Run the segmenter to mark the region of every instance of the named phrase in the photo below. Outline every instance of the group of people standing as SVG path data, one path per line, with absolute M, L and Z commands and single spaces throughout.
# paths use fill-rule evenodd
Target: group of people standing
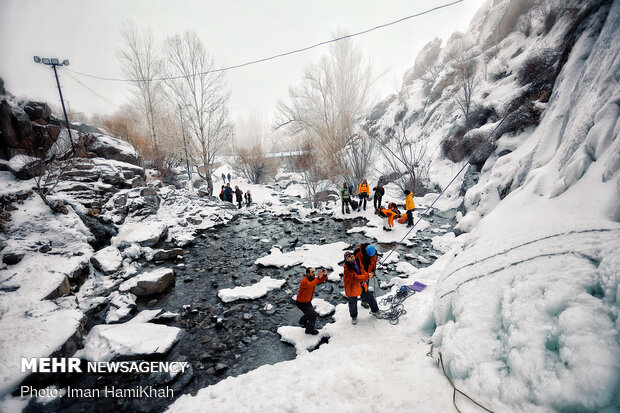
M 369 306 L 373 315 L 378 318 L 383 317 L 379 310 L 374 294 L 369 291 L 368 280 L 372 279 L 375 275 L 377 259 L 376 248 L 372 245 L 364 243 L 353 251 L 344 252 L 344 273 L 343 278 L 345 293 L 347 297 L 349 311 L 353 325 L 357 325 L 358 309 L 358 297 Z M 299 321 L 300 325 L 305 328 L 305 334 L 317 335 L 318 331 L 315 327 L 317 314 L 311 303 L 316 285 L 325 282 L 327 278 L 327 270 L 319 271 L 319 276 L 315 277 L 315 268 L 307 268 L 305 277 L 301 281 L 296 300 L 296 304 L 303 314 Z
M 340 189 L 340 194 L 342 205 L 342 212 L 343 214 L 352 212 L 349 210 L 355 210 L 359 211 L 361 209 L 366 210 L 368 200 L 370 193 L 369 186 L 365 178 L 362 183 L 360 183 L 357 189 L 357 194 L 359 198 L 359 203 L 353 199 L 354 193 L 354 185 L 349 185 L 345 182 Z M 385 193 L 384 187 L 378 184 L 377 186 L 373 188 L 374 193 L 373 198 L 373 203 L 376 210 L 381 203 L 382 198 Z
M 404 190 L 406 215 L 401 216 L 400 212 L 394 202 L 389 203 L 386 209 L 382 205 L 382 199 L 385 194 L 385 190 L 382 185 L 378 184 L 373 188 L 373 205 L 377 214 L 387 218 L 387 225 L 386 230 L 391 230 L 394 225 L 394 218 L 398 218 L 401 223 L 407 222 L 407 227 L 413 226 L 413 212 L 415 208 L 415 204 L 413 198 L 413 193 L 409 190 Z M 345 182 L 340 189 L 340 194 L 342 209 L 342 214 L 351 213 L 351 210 L 358 211 L 362 209 L 365 211 L 370 193 L 368 184 L 365 178 L 362 183 L 359 184 L 357 193 L 359 197 L 359 205 L 353 198 L 354 189 L 353 185 L 349 185 Z
M 249 207 L 252 202 L 252 197 L 249 189 L 245 193 L 236 185 L 234 191 L 232 188 L 230 183 L 231 177 L 230 173 L 226 176 L 223 172 L 221 176 L 225 185 L 221 186 L 221 191 L 219 196 L 222 201 L 233 203 L 233 195 L 235 196 L 235 200 L 238 205 L 238 209 L 242 209 L 242 204 L 245 200 L 246 207 Z M 228 178 L 228 183 L 226 183 L 226 178 Z

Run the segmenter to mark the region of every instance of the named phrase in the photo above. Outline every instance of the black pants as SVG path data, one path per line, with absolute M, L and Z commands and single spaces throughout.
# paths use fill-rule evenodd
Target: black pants
M 379 309 L 376 301 L 373 295 L 370 291 L 364 291 L 361 295 L 361 301 L 368 303 L 373 313 L 377 312 Z M 357 304 L 357 297 L 348 297 L 348 301 L 349 311 L 352 319 L 356 319 L 358 315 Z
M 346 207 L 346 212 L 349 213 L 351 208 L 350 198 L 343 198 L 342 200 L 341 198 L 342 204 L 342 214 L 346 213 L 345 212 L 345 205 Z
M 413 226 L 413 209 L 406 211 L 407 217 L 407 226 Z
M 299 323 L 303 326 L 305 326 L 305 331 L 307 332 L 314 331 L 317 314 L 312 305 L 311 302 L 305 303 L 301 303 L 296 301 L 296 306 L 302 311 L 304 315 L 300 318 Z
M 241 209 L 242 207 L 242 201 L 240 200 L 237 201 L 238 205 L 238 208 Z
M 363 205 L 363 209 L 366 210 L 368 194 L 364 193 L 362 193 L 359 195 L 360 199 L 360 209 Z
M 373 204 L 375 209 L 377 209 L 380 205 L 381 207 L 382 197 L 381 195 L 375 195 L 373 199 Z

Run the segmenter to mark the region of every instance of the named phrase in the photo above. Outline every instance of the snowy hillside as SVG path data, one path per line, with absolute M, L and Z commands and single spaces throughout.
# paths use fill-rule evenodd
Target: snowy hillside
M 396 327 L 368 317 L 353 329 L 348 321 L 345 306 L 336 306 L 335 323 L 322 330 L 331 337 L 328 345 L 292 361 L 269 366 L 203 389 L 195 397 L 184 396 L 171 407 L 171 411 L 237 410 L 258 411 L 450 411 L 452 389 L 427 353 L 432 342 L 435 359 L 441 351 L 446 371 L 458 388 L 493 411 L 532 412 L 573 411 L 617 411 L 620 407 L 620 343 L 618 313 L 620 270 L 620 121 L 620 1 L 578 2 L 553 15 L 541 5 L 529 10 L 524 1 L 489 1 L 478 13 L 467 34 L 454 34 L 442 49 L 439 41 L 428 45 L 405 77 L 402 90 L 376 107 L 368 123 L 385 136 L 402 125 L 409 139 L 431 148 L 430 180 L 443 188 L 473 153 L 472 165 L 444 195 L 462 199 L 462 213 L 457 229 L 464 233 L 451 241 L 453 248 L 431 266 L 400 282 L 397 287 L 421 279 L 430 288 L 405 302 L 406 314 Z M 475 120 L 465 120 L 458 77 L 454 62 L 457 57 L 464 64 L 476 60 L 475 83 L 470 97 Z M 460 396 L 458 400 L 469 412 L 481 410 Z

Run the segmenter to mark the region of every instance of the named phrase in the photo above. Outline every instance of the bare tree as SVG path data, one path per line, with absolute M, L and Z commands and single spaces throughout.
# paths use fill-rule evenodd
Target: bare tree
M 359 133 L 353 134 L 346 147 L 343 149 L 341 158 L 341 169 L 346 182 L 355 182 L 359 183 L 366 178 L 372 164 L 375 145 L 374 140 L 370 137 L 368 128 L 364 128 Z
M 295 159 L 294 166 L 295 171 L 302 175 L 306 192 L 306 198 L 311 208 L 319 208 L 321 204 L 327 201 L 327 196 L 332 183 L 329 179 L 329 172 L 323 167 L 315 149 L 310 141 L 302 144 L 301 155 Z
M 407 124 L 402 118 L 394 127 L 388 130 L 383 137 L 375 131 L 367 130 L 368 134 L 373 137 L 379 148 L 381 154 L 385 160 L 391 171 L 390 172 L 402 177 L 396 181 L 401 190 L 409 189 L 415 194 L 419 194 L 429 180 L 430 159 L 427 155 L 427 141 L 422 139 L 416 140 L 409 140 L 407 134 Z
M 267 157 L 259 142 L 255 146 L 249 149 L 244 148 L 240 148 L 237 150 L 236 169 L 240 171 L 250 182 L 257 184 L 262 183 L 268 175 L 274 173 L 275 169 L 275 159 Z
M 194 140 L 199 152 L 198 157 L 202 162 L 202 170 L 198 169 L 200 176 L 207 181 L 208 191 L 211 195 L 213 191 L 212 169 L 217 155 L 230 138 L 233 130 L 227 107 L 229 92 L 225 90 L 223 71 L 215 71 L 215 63 L 202 42 L 194 32 L 186 32 L 182 35 L 175 35 L 168 38 L 165 43 L 166 61 L 166 77 L 171 78 L 166 80 L 167 90 L 171 100 L 187 110 L 187 120 L 189 136 Z
M 157 54 L 156 45 L 151 28 L 147 26 L 140 31 L 133 22 L 129 21 L 120 29 L 124 44 L 123 48 L 119 52 L 119 58 L 123 75 L 130 80 L 130 84 L 134 87 L 134 93 L 137 100 L 137 106 L 144 117 L 150 130 L 152 144 L 157 150 L 158 142 L 155 125 L 156 110 L 161 98 L 161 83 L 153 80 L 161 75 L 161 61 Z
M 328 163 L 330 169 L 335 170 L 339 165 L 340 152 L 348 143 L 356 124 L 362 120 L 371 104 L 370 100 L 373 81 L 372 74 L 372 66 L 367 58 L 354 45 L 350 39 L 344 39 L 330 44 L 329 54 L 321 58 L 318 63 L 307 66 L 304 71 L 303 79 L 300 85 L 289 89 L 289 102 L 279 101 L 275 129 L 285 127 L 291 136 L 301 134 L 304 141 L 311 141 L 322 161 Z
M 479 85 L 479 80 L 477 74 L 477 62 L 475 58 L 466 54 L 464 50 L 469 50 L 464 41 L 460 40 L 455 42 L 451 49 L 446 56 L 456 73 L 455 79 L 457 87 L 456 91 L 453 93 L 452 98 L 458 106 L 465 118 L 465 123 L 467 123 L 473 102 L 473 97 Z
M 76 161 L 76 157 L 84 154 L 73 150 L 72 141 L 71 137 L 63 131 L 57 139 L 47 151 L 42 147 L 38 147 L 35 145 L 27 150 L 27 155 L 19 155 L 27 171 L 33 178 L 35 185 L 35 191 L 46 205 L 55 213 L 68 213 L 67 209 L 62 201 L 50 200 L 49 196 L 53 193 L 65 173 L 73 167 Z M 77 148 L 83 148 L 82 143 Z

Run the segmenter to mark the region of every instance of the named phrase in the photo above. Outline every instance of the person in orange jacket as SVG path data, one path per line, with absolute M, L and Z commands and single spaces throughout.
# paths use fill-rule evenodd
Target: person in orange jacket
M 327 270 L 319 271 L 319 277 L 315 277 L 315 269 L 311 267 L 306 269 L 306 276 L 301 281 L 296 300 L 296 306 L 305 314 L 300 318 L 299 323 L 302 327 L 305 327 L 305 334 L 317 335 L 318 331 L 314 328 L 317 316 L 317 314 L 312 305 L 311 302 L 314 295 L 315 286 L 326 281 Z
M 387 209 L 380 207 L 380 211 L 387 217 L 388 221 L 389 229 L 384 228 L 384 230 L 392 230 L 390 229 L 394 227 L 394 218 L 400 216 L 400 213 L 396 207 L 395 203 L 390 203 Z
M 362 183 L 359 185 L 358 189 L 358 193 L 360 200 L 360 209 L 363 205 L 364 212 L 366 210 L 367 200 L 369 196 L 369 187 L 366 179 L 364 179 Z
M 381 319 L 378 306 L 374 297 L 368 289 L 367 280 L 374 278 L 374 272 L 369 273 L 365 271 L 363 265 L 359 264 L 355 254 L 351 252 L 345 252 L 344 275 L 343 279 L 345 291 L 348 301 L 349 312 L 352 320 L 353 325 L 357 324 L 357 317 L 358 313 L 357 304 L 358 296 L 371 307 L 372 314 Z M 376 265 L 376 256 L 375 263 Z

